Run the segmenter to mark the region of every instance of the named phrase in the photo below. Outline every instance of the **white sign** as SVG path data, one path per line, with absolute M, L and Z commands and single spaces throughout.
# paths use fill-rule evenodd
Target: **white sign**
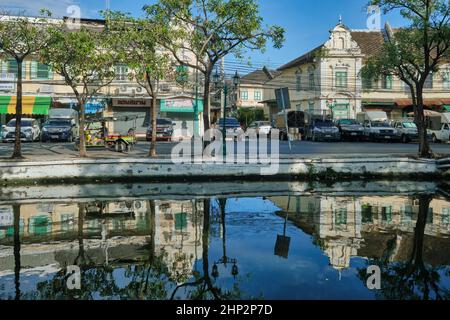
M 151 100 L 149 99 L 142 99 L 122 98 L 124 99 L 119 98 L 115 98 L 114 100 L 113 98 L 113 107 L 150 107 L 151 105 Z
M 14 225 L 13 224 L 13 211 L 11 206 L 4 206 L 0 207 L 0 226 L 5 227 Z
M 15 90 L 15 75 L 12 73 L 0 73 L 0 90 L 6 90 L 8 91 Z

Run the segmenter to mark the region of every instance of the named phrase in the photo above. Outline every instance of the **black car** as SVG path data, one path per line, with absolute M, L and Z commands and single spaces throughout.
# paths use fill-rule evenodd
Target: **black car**
M 216 123 L 215 128 L 223 132 L 224 125 L 225 127 L 225 133 L 226 137 L 230 137 L 234 139 L 238 139 L 244 135 L 244 131 L 243 131 L 239 122 L 236 118 L 228 118 L 224 119 L 222 118 Z
M 157 128 L 156 132 L 157 138 L 156 136 L 157 141 L 171 141 L 172 139 L 173 134 L 174 130 L 174 125 L 171 119 L 157 119 Z M 147 131 L 146 135 L 146 139 L 147 141 L 151 141 L 152 135 L 152 127 L 151 124 Z
M 50 119 L 44 125 L 42 129 L 42 141 L 64 141 L 71 142 L 75 140 L 78 133 L 78 129 L 75 123 L 70 119 Z
M 339 130 L 334 124 L 331 120 L 313 120 L 311 124 L 309 125 L 307 134 L 307 138 L 313 141 L 321 141 L 328 140 L 339 141 L 341 138 Z
M 336 126 L 337 126 L 340 132 L 342 140 L 354 140 L 359 141 L 363 140 L 364 136 L 364 127 L 354 119 L 341 119 L 336 122 Z

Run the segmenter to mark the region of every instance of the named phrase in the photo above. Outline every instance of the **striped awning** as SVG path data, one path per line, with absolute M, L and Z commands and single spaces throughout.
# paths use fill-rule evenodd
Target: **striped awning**
M 24 96 L 22 99 L 22 114 L 27 115 L 48 115 L 49 110 L 51 103 L 51 97 Z M 17 104 L 16 96 L 0 96 L 0 114 L 16 114 L 16 102 Z

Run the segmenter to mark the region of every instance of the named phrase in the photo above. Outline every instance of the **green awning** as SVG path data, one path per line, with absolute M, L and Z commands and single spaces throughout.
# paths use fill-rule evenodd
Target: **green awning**
M 450 112 L 450 105 L 444 105 L 443 107 L 445 110 Z
M 27 115 L 48 115 L 49 109 L 51 105 L 51 97 L 24 96 L 22 99 L 22 114 Z M 16 114 L 16 96 L 0 96 L 0 114 Z
M 195 100 L 193 99 L 168 99 L 166 100 L 162 99 L 161 102 L 160 111 L 163 112 L 172 112 L 189 113 L 193 113 L 194 111 Z M 203 100 L 197 100 L 198 104 L 198 112 L 203 112 Z
M 374 106 L 393 106 L 394 104 L 394 102 L 378 101 L 363 101 L 362 103 L 363 105 Z

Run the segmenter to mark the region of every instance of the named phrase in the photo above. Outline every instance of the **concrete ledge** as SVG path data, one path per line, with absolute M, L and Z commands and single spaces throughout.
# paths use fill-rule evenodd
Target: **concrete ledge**
M 433 181 L 422 181 L 418 184 L 413 181 L 396 180 L 395 182 L 387 180 L 375 180 L 368 182 L 363 180 L 355 181 L 338 181 L 331 183 L 304 181 L 279 181 L 275 180 L 270 182 L 252 181 L 207 182 L 163 183 L 119 183 L 91 184 L 35 185 L 24 186 L 18 185 L 10 185 L 0 188 L 0 200 L 1 204 L 52 203 L 75 203 L 97 201 L 115 201 L 164 199 L 177 200 L 186 200 L 210 198 L 219 195 L 226 197 L 252 197 L 321 195 L 346 197 L 353 196 L 363 196 L 410 195 L 422 193 L 435 193 L 442 186 L 446 186 Z
M 0 162 L 0 182 L 5 184 L 12 183 L 31 183 L 47 181 L 95 181 L 122 180 L 131 181 L 144 180 L 150 182 L 173 180 L 218 179 L 245 179 L 260 178 L 269 179 L 278 177 L 291 178 L 305 178 L 309 179 L 318 177 L 333 179 L 349 177 L 425 177 L 440 176 L 443 172 L 439 170 L 435 160 L 419 159 L 404 157 L 367 157 L 361 158 L 288 159 L 280 159 L 279 163 L 271 164 L 256 163 L 252 164 L 196 163 L 173 164 L 170 160 L 141 159 L 85 159 L 49 161 Z

